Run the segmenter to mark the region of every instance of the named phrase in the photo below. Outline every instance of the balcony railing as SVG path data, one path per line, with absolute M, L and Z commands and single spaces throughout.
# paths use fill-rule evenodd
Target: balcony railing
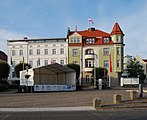
M 94 54 L 86 54 L 85 57 L 85 59 L 94 59 Z
M 86 72 L 92 72 L 93 71 L 93 67 L 87 67 L 83 70 Z

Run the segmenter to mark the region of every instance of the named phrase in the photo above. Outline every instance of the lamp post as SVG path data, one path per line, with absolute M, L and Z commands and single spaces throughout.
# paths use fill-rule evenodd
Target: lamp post
M 141 82 L 140 81 L 139 79 L 140 84 L 139 82 L 139 98 L 142 98 L 143 96 L 143 87 Z M 140 76 L 141 75 L 138 75 L 138 79 Z
M 25 78 L 27 79 L 26 92 L 28 92 L 28 80 L 31 75 L 28 74 L 28 66 L 26 66 L 27 75 L 26 73 Z

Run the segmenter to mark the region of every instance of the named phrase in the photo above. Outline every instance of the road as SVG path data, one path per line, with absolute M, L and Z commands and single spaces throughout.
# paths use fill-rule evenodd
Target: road
M 59 111 L 50 112 L 52 111 L 28 112 L 0 112 L 0 120 L 146 120 L 147 118 L 147 109 L 134 110 L 130 110 L 126 109 L 128 110 L 113 110 L 95 111 L 63 111 L 57 112 Z

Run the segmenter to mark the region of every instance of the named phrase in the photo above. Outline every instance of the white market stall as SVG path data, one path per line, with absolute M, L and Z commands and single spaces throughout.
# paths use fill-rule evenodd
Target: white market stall
M 32 82 L 34 86 L 34 90 L 35 92 L 40 91 L 72 91 L 76 90 L 76 72 L 72 69 L 61 65 L 57 63 L 53 64 L 51 64 L 49 65 L 36 68 L 33 68 L 33 72 L 31 73 L 29 73 L 30 69 L 28 71 L 28 75 L 29 74 L 31 75 L 29 79 L 25 81 L 27 81 L 28 82 L 23 82 L 24 83 L 29 83 L 29 81 L 32 77 L 33 75 L 33 82 Z M 20 72 L 21 75 L 19 76 L 25 76 L 23 75 L 27 74 L 26 72 L 22 74 L 22 72 Z M 24 79 L 19 79 L 21 84 L 22 82 L 22 80 L 24 81 Z M 24 84 L 26 86 L 29 84 Z M 20 78 L 25 78 L 26 77 L 22 77 Z

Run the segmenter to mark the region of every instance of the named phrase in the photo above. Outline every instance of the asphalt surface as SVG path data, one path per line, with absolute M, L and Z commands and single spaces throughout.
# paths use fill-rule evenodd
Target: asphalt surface
M 144 110 L 117 110 L 97 111 L 62 111 L 58 112 L 52 111 L 52 112 L 47 111 L 33 112 L 0 112 L 0 120 L 83 120 L 81 119 L 86 120 L 146 120 L 147 116 L 147 111 L 146 109 Z
M 146 120 L 147 116 L 147 93 L 143 93 L 143 98 L 133 101 L 129 100 L 129 94 L 128 90 L 138 90 L 138 88 L 111 88 L 113 89 L 103 90 L 100 91 L 96 89 L 86 89 L 81 91 L 69 92 L 59 92 L 37 93 L 17 93 L 16 90 L 10 90 L 5 92 L 1 92 L 0 95 L 0 120 L 70 120 L 82 120 L 80 119 L 89 120 L 117 120 L 115 119 L 124 120 Z M 102 107 L 96 109 L 92 107 L 92 101 L 94 97 L 98 97 L 101 98 L 102 102 Z M 114 105 L 112 102 L 113 96 L 114 94 L 118 94 L 122 96 L 122 101 L 124 101 L 120 104 Z M 143 89 L 147 90 L 147 87 Z
M 88 106 L 92 106 L 92 103 L 93 99 L 97 97 L 101 99 L 102 101 L 102 105 L 112 105 L 113 96 L 114 94 L 118 94 L 122 96 L 122 101 L 130 100 L 129 99 L 129 93 L 125 91 L 129 89 L 127 88 L 113 88 L 115 89 L 102 90 L 100 91 L 96 89 L 87 89 L 79 91 L 69 92 L 56 92 L 38 93 L 16 93 L 16 91 L 12 91 L 2 92 L 0 94 L 0 108 L 31 108 L 56 107 L 71 107 Z M 138 89 L 136 88 L 128 88 L 132 90 Z

